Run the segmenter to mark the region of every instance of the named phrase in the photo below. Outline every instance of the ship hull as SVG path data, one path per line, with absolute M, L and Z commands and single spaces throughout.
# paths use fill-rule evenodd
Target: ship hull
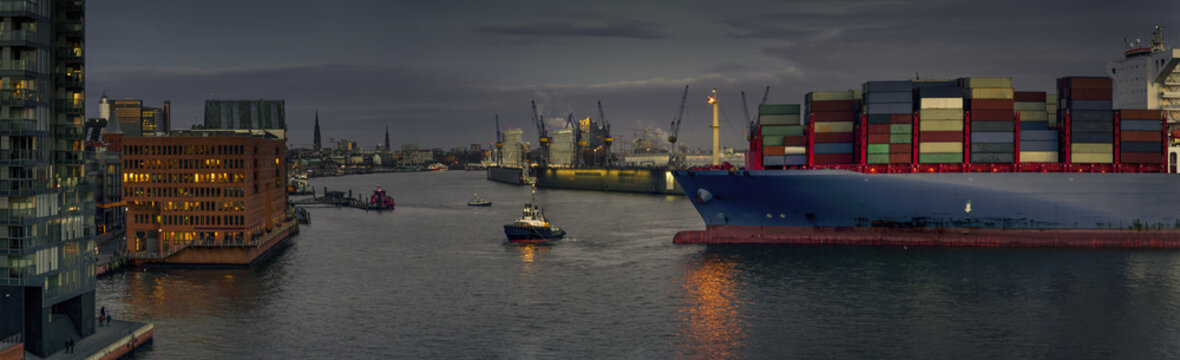
M 509 224 L 504 226 L 506 236 L 510 242 L 519 243 L 538 243 L 547 242 L 559 239 L 565 236 L 565 231 L 560 229 L 528 227 L 517 226 Z
M 1180 202 L 1180 177 L 1174 174 L 1035 173 L 934 173 L 870 174 L 837 170 L 791 170 L 783 171 L 678 171 L 674 174 L 706 224 L 706 231 L 685 231 L 675 236 L 675 243 L 734 244 L 824 244 L 934 246 L 1089 247 L 1180 248 L 1180 220 L 1176 211 Z

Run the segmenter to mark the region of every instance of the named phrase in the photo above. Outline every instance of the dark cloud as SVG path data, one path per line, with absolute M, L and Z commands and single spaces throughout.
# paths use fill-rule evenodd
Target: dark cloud
M 634 20 L 615 17 L 600 13 L 567 13 L 554 15 L 549 17 L 560 17 L 560 20 L 551 20 L 520 24 L 479 24 L 471 26 L 474 31 L 490 34 L 537 38 L 584 37 L 615 38 L 646 39 L 665 39 L 669 37 L 664 27 L 660 24 L 652 21 Z

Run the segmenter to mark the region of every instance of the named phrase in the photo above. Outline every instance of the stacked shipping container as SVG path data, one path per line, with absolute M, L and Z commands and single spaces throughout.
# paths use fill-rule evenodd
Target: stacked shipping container
M 1015 130 L 1014 95 L 1011 78 L 995 78 L 976 77 L 959 79 L 960 85 L 963 89 L 965 104 L 969 114 L 970 126 L 968 130 L 970 141 L 969 161 L 973 163 L 1012 163 L 1015 159 Z
M 1149 164 L 1162 164 L 1164 160 L 1164 113 L 1160 110 L 1136 110 L 1124 109 L 1118 111 L 1118 126 L 1117 130 L 1119 142 L 1119 163 L 1126 165 Z
M 864 155 L 866 164 L 909 163 L 912 159 L 912 116 L 913 102 L 912 95 L 913 83 L 909 81 L 871 81 L 862 85 L 863 97 L 863 108 L 865 131 L 867 136 L 865 149 L 861 149 L 857 152 Z
M 1059 118 L 1068 121 L 1069 127 L 1060 132 L 1063 146 L 1068 146 L 1069 156 L 1068 162 L 1075 163 L 1108 164 L 1113 163 L 1114 145 L 1114 114 L 1112 106 L 1112 79 L 1103 77 L 1066 77 L 1058 79 L 1057 84 L 1060 105 Z
M 804 165 L 806 161 L 806 138 L 799 113 L 800 109 L 798 104 L 767 105 L 759 105 L 758 130 L 761 134 L 762 148 L 762 167 L 776 168 L 791 165 Z
M 850 91 L 825 91 L 808 93 L 805 97 L 806 112 L 814 143 L 811 147 L 813 163 L 817 165 L 848 164 L 854 163 L 854 145 L 855 137 L 854 132 L 856 116 L 857 92 Z
M 1058 138 L 1057 131 L 1050 128 L 1048 105 L 1046 101 L 1047 97 L 1046 92 L 1026 92 L 1016 91 L 1014 95 L 1014 107 L 1019 118 L 1019 162 L 1030 163 L 1054 163 L 1059 161 L 1058 150 Z M 1054 113 L 1056 107 L 1054 102 Z
M 964 124 L 963 93 L 958 87 L 947 86 L 943 87 L 921 87 L 913 90 L 917 109 L 917 121 L 918 163 L 959 163 L 963 162 Z

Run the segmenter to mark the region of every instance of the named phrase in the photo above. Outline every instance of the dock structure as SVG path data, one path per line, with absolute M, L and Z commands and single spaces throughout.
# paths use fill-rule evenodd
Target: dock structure
M 145 345 L 149 344 L 153 341 L 154 324 L 149 321 L 144 322 L 120 320 L 111 320 L 96 328 L 94 334 L 78 340 L 71 353 L 64 349 L 44 357 L 39 357 L 26 351 L 23 355 L 25 360 L 54 359 L 114 360 L 127 357 L 133 352 Z
M 289 203 L 293 206 L 324 205 L 339 207 L 347 207 L 365 210 L 373 210 L 377 211 L 392 210 L 394 207 L 375 204 L 362 198 L 360 194 L 354 197 L 351 190 L 347 193 L 339 191 L 328 191 L 325 187 L 324 196 L 295 200 L 290 200 Z

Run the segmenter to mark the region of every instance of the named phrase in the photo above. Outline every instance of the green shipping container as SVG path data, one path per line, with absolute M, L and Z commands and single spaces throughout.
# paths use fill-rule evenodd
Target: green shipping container
M 855 100 L 859 100 L 859 95 L 850 90 L 843 91 L 815 91 L 806 94 L 805 99 L 812 101 L 832 101 Z
M 889 154 L 875 154 L 871 153 L 866 157 L 866 162 L 870 164 L 887 164 L 890 162 L 890 158 Z
M 890 144 L 908 144 L 912 143 L 913 134 L 890 134 Z
M 1045 108 L 1046 104 L 1043 102 L 1014 102 L 1014 110 L 1021 111 L 1041 111 Z
M 963 159 L 963 153 L 921 153 L 918 155 L 919 159 L 919 163 L 962 163 Z
M 799 125 L 771 126 L 764 125 L 762 128 L 762 136 L 804 136 L 804 127 Z
M 921 120 L 919 123 L 919 131 L 963 131 L 963 120 L 959 119 L 960 120 Z
M 772 136 L 764 135 L 763 134 L 762 141 L 763 146 L 780 146 L 784 145 L 784 136 L 778 136 L 770 135 Z
M 961 109 L 924 109 L 919 111 L 919 120 L 923 122 L 930 120 L 955 120 L 962 121 L 964 118 L 964 111 Z
M 1075 154 L 1087 153 L 1092 154 L 1105 154 L 1113 156 L 1113 144 L 1109 143 L 1071 143 L 1071 152 Z
M 1040 111 L 1018 111 L 1019 116 L 1021 121 L 1034 121 L 1043 122 L 1048 120 L 1048 113 L 1042 110 Z
M 963 142 L 923 142 L 918 144 L 920 153 L 961 153 L 963 149 Z
M 1071 162 L 1076 163 L 1113 163 L 1113 154 L 1079 153 L 1072 153 L 1071 156 Z
M 759 106 L 759 114 L 774 114 L 797 115 L 801 112 L 799 104 L 764 104 Z
M 888 154 L 890 149 L 889 144 L 869 144 L 866 150 L 868 154 Z
M 892 124 L 890 127 L 890 134 L 911 134 L 913 129 L 911 124 Z

